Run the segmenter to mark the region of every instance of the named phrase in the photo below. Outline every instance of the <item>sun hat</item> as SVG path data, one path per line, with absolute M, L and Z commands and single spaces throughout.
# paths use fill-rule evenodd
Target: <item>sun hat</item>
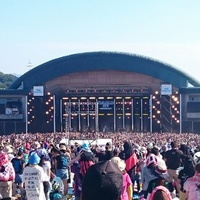
M 167 172 L 167 167 L 164 161 L 163 159 L 163 161 L 159 161 L 156 167 L 155 168 L 155 172 L 160 175 L 166 174 Z
M 36 152 L 35 152 L 31 153 L 31 154 L 29 158 L 28 163 L 32 165 L 36 165 L 40 163 L 40 158 Z
M 124 171 L 126 166 L 125 162 L 121 159 L 118 157 L 116 156 L 112 158 L 111 157 L 111 161 L 116 164 L 121 171 Z
M 32 143 L 32 147 L 33 149 L 37 149 L 41 148 L 41 144 L 37 141 L 36 141 Z
M 13 153 L 13 149 L 8 145 L 4 146 L 4 147 L 3 151 L 8 154 L 12 154 Z
M 148 149 L 152 149 L 154 147 L 153 143 L 149 143 L 147 147 Z
M 140 150 L 141 153 L 146 154 L 147 154 L 147 149 L 145 147 L 141 147 Z
M 157 166 L 158 161 L 157 157 L 153 154 L 151 154 L 147 157 L 146 162 L 146 166 L 149 166 L 151 164 L 156 164 Z

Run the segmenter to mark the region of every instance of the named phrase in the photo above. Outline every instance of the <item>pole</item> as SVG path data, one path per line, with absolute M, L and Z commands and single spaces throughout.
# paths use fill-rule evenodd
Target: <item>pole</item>
M 141 101 L 140 105 L 141 104 L 140 108 L 141 107 L 140 115 L 141 117 L 141 127 L 140 128 L 142 133 L 143 131 L 143 97 L 141 97 L 140 101 Z
M 63 131 L 63 117 L 62 108 L 63 104 L 62 103 L 62 99 L 60 99 L 60 129 L 62 133 Z
M 149 103 L 149 107 L 150 111 L 149 109 L 150 113 L 150 131 L 152 134 L 153 129 L 152 131 L 153 128 L 152 127 L 152 119 L 153 121 L 152 116 L 152 95 L 150 95 Z
M 54 110 L 53 115 L 53 129 L 55 134 L 56 130 L 56 118 L 55 120 L 56 114 L 55 102 L 56 98 L 55 100 L 55 95 L 53 95 L 53 106 Z
M 179 122 L 180 126 L 180 133 L 182 133 L 182 96 L 180 93 L 180 101 L 179 99 L 180 103 L 179 102 L 180 109 L 180 118 Z
M 26 133 L 28 133 L 28 98 L 26 95 L 26 101 L 25 99 L 26 103 L 25 110 L 25 114 L 26 128 Z

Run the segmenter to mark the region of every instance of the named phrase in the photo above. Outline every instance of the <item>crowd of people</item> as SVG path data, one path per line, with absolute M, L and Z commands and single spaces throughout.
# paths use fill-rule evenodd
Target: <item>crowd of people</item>
M 44 200 L 65 199 L 73 197 L 77 200 L 103 200 L 129 200 L 133 199 L 164 200 L 178 199 L 183 200 L 196 200 L 200 199 L 200 166 L 199 162 L 200 158 L 200 135 L 191 133 L 143 133 L 127 132 L 105 133 L 87 133 L 72 132 L 68 133 L 28 133 L 5 135 L 0 136 L 0 199 L 11 199 L 13 196 L 19 199 L 36 200 Z M 112 142 L 106 142 L 105 144 L 95 145 L 89 144 L 86 140 L 91 139 L 108 139 L 112 139 Z M 72 141 L 85 140 L 82 145 L 77 142 L 71 144 L 63 141 Z M 73 188 L 73 193 L 69 192 L 69 186 Z

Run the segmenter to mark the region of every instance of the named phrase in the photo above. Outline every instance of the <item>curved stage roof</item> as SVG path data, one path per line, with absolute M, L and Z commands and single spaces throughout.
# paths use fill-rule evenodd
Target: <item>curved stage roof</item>
M 100 70 L 112 70 L 129 72 L 133 72 L 147 75 L 161 80 L 166 83 L 171 83 L 175 87 L 180 88 L 187 87 L 188 82 L 195 87 L 199 87 L 200 83 L 188 75 L 173 67 L 167 64 L 148 58 L 136 55 L 124 53 L 110 52 L 91 52 L 85 53 L 75 54 L 55 59 L 38 66 L 29 71 L 20 77 L 11 85 L 9 89 L 18 89 L 22 85 L 24 91 L 30 91 L 34 86 L 39 85 L 44 85 L 46 82 L 64 75 L 73 73 Z

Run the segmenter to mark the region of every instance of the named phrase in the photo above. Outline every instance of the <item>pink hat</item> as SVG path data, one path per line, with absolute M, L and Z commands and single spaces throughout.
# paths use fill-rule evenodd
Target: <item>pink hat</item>
M 1 152 L 0 155 L 0 167 L 8 163 L 9 161 L 7 153 L 3 152 Z
M 148 165 L 153 164 L 157 165 L 158 163 L 157 157 L 153 154 L 151 154 L 147 157 L 146 162 L 146 166 L 150 166 Z

